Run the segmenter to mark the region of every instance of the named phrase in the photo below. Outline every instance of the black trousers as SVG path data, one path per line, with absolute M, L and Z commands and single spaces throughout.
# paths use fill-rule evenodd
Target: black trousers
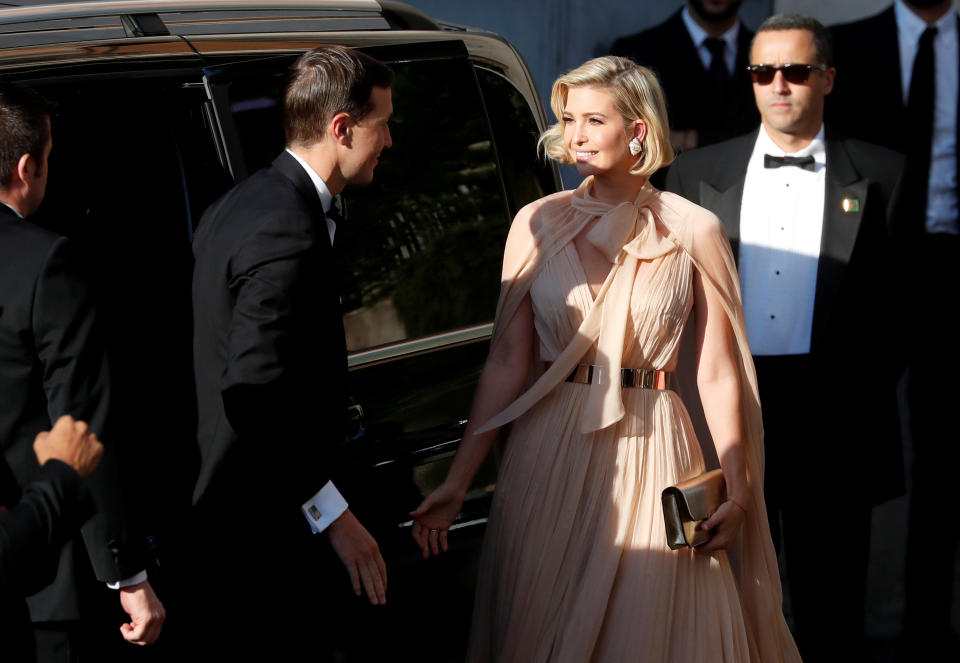
M 829 425 L 829 417 L 820 418 L 812 406 L 817 389 L 814 379 L 817 374 L 809 355 L 755 357 L 765 433 L 765 496 L 772 535 L 784 566 L 794 623 L 794 635 L 805 663 L 825 661 L 859 661 L 865 658 L 864 611 L 872 507 L 868 504 L 838 503 L 834 492 L 819 478 L 833 451 L 824 441 L 823 428 Z
M 960 426 L 956 414 L 960 405 L 960 277 L 960 236 L 928 235 L 921 240 L 914 264 L 914 323 L 910 340 L 911 354 L 908 370 L 908 398 L 914 458 L 912 469 L 906 567 L 906 601 L 904 636 L 914 647 L 938 651 L 949 633 L 954 567 L 960 531 L 944 515 L 956 501 L 955 474 L 960 465 Z

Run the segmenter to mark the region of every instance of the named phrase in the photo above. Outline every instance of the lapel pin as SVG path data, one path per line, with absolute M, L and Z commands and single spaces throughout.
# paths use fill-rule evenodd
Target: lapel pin
M 846 213 L 854 213 L 860 211 L 860 203 L 859 199 L 853 198 L 844 198 L 841 203 L 842 210 Z

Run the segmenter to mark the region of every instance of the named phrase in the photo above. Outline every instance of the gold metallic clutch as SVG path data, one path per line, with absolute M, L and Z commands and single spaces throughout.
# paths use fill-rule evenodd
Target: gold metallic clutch
M 711 516 L 726 499 L 726 489 L 722 470 L 716 469 L 702 474 L 664 489 L 661 496 L 668 546 L 673 550 L 684 547 L 695 547 L 708 541 L 711 534 L 696 529 L 697 525 Z

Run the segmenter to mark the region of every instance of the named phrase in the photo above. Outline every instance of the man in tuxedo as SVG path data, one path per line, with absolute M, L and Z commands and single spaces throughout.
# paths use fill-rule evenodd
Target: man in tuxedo
M 771 17 L 759 29 L 751 49 L 753 89 L 762 120 L 761 128 L 750 135 L 681 155 L 667 174 L 668 188 L 710 209 L 723 220 L 738 260 L 748 335 L 757 369 L 766 440 L 765 496 L 775 542 L 781 537 L 797 639 L 805 661 L 856 660 L 862 655 L 864 599 L 872 505 L 902 493 L 902 462 L 894 387 L 899 373 L 897 317 L 888 225 L 893 195 L 901 170 L 901 157 L 887 149 L 837 135 L 823 125 L 824 103 L 835 78 L 828 31 L 812 18 L 788 15 Z
M 142 556 L 129 540 L 120 486 L 116 446 L 111 444 L 108 426 L 110 383 L 105 347 L 97 330 L 96 311 L 69 241 L 24 220 L 38 209 L 46 190 L 48 159 L 52 146 L 49 107 L 41 97 L 27 88 L 7 83 L 0 88 L 0 275 L 0 444 L 18 484 L 25 487 L 38 467 L 32 444 L 37 433 L 50 428 L 52 420 L 66 413 L 89 422 L 90 428 L 108 444 L 101 467 L 86 482 L 97 504 L 97 513 L 83 528 L 83 541 L 68 541 L 60 558 L 56 580 L 29 599 L 40 660 L 104 659 L 103 636 L 79 620 L 91 617 L 90 597 L 100 588 L 88 587 L 94 576 L 119 590 L 119 602 L 132 620 L 121 627 L 124 638 L 137 644 L 150 644 L 158 637 L 165 613 L 143 570 Z M 78 554 L 85 542 L 90 561 Z
M 960 47 L 958 43 L 958 17 L 950 0 L 900 0 L 878 15 L 833 28 L 839 71 L 835 98 L 827 108 L 827 120 L 853 135 L 888 146 L 906 154 L 903 206 L 894 229 L 898 242 L 897 264 L 911 295 L 902 314 L 913 321 L 905 341 L 910 350 L 907 390 L 913 459 L 908 533 L 903 651 L 907 660 L 956 648 L 960 642 L 950 626 L 954 566 L 960 537 L 956 528 L 941 528 L 943 505 L 953 501 L 950 482 L 942 480 L 944 471 L 960 466 L 960 448 L 954 414 L 960 395 L 956 374 L 960 374 L 960 311 L 955 303 L 960 295 L 955 267 L 960 259 L 960 225 L 958 221 L 958 126 L 960 75 Z M 865 107 L 863 91 L 870 90 Z
M 617 39 L 611 48 L 611 54 L 627 57 L 653 70 L 662 84 L 666 96 L 671 126 L 671 142 L 676 150 L 682 150 L 710 144 L 753 131 L 759 119 L 753 100 L 747 67 L 750 42 L 754 34 L 739 21 L 738 12 L 742 0 L 687 0 L 686 4 L 665 22 L 636 34 Z
M 0 598 L 0 619 L 5 635 L 0 651 L 5 661 L 30 663 L 35 660 L 35 647 L 27 606 L 22 597 L 48 584 L 52 579 L 62 546 L 79 531 L 80 526 L 93 514 L 95 508 L 81 480 L 92 473 L 102 457 L 103 447 L 84 422 L 75 421 L 68 414 L 59 418 L 50 432 L 39 432 L 34 443 L 34 449 L 40 468 L 21 494 L 4 458 L 0 455 Z
M 196 534 L 190 545 L 204 572 L 231 579 L 223 598 L 239 602 L 243 610 L 213 616 L 217 626 L 203 629 L 243 638 L 237 643 L 242 651 L 258 650 L 295 656 L 302 643 L 287 636 L 299 628 L 311 632 L 322 626 L 315 645 L 324 647 L 321 612 L 336 602 L 340 576 L 322 568 L 321 531 L 345 567 L 356 595 L 364 591 L 372 604 L 385 603 L 386 567 L 373 538 L 354 516 L 335 485 L 336 452 L 343 439 L 348 400 L 346 350 L 332 246 L 337 226 L 342 220 L 339 194 L 349 185 L 370 183 L 382 150 L 391 146 L 390 130 L 392 72 L 382 64 L 352 49 L 330 46 L 307 52 L 293 66 L 283 101 L 287 148 L 271 165 L 238 185 L 206 211 L 194 240 L 195 269 L 193 284 L 195 369 L 199 412 L 198 440 L 202 461 L 193 497 Z M 223 641 L 210 643 L 222 655 Z

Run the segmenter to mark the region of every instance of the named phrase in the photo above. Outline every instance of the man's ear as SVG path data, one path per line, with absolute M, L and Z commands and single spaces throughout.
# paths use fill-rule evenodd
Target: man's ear
M 16 180 L 23 182 L 32 182 L 37 175 L 37 165 L 36 161 L 29 153 L 25 153 L 19 158 L 11 178 L 11 185 Z
M 343 112 L 335 114 L 330 122 L 330 131 L 337 144 L 343 145 L 349 147 L 353 122 L 349 114 Z
M 834 84 L 836 74 L 836 70 L 834 67 L 830 67 L 827 71 L 823 72 L 824 84 L 824 95 L 828 94 L 832 91 Z

